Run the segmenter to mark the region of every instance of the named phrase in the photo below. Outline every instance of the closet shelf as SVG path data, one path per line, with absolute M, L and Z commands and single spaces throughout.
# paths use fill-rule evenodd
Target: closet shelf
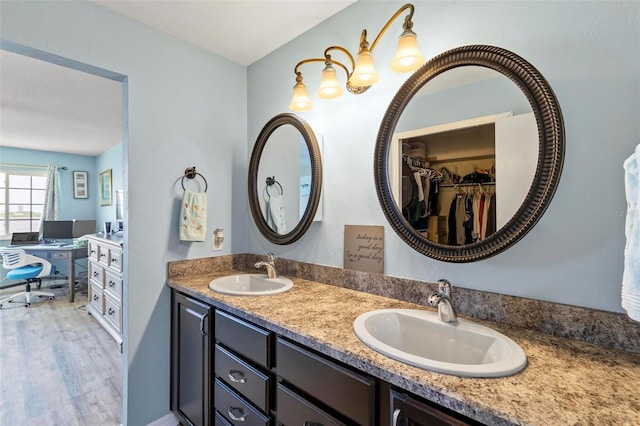
M 467 161 L 487 159 L 495 159 L 495 154 L 484 154 L 486 155 L 469 156 L 453 158 L 447 158 L 427 157 L 427 161 L 432 164 L 437 163 L 445 163 L 463 161 Z

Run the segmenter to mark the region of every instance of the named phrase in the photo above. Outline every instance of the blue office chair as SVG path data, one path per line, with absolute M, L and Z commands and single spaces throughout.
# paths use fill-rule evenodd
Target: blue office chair
M 46 297 L 50 300 L 54 299 L 55 295 L 51 293 L 39 291 L 31 291 L 31 283 L 36 283 L 39 289 L 41 285 L 41 278 L 50 275 L 52 268 L 51 263 L 38 257 L 27 254 L 22 249 L 4 248 L 0 248 L 0 255 L 2 258 L 2 267 L 8 270 L 6 279 L 24 280 L 26 286 L 25 291 L 21 292 L 0 300 L 0 309 L 5 302 L 12 302 L 17 298 L 25 295 L 25 307 L 30 306 L 32 296 Z

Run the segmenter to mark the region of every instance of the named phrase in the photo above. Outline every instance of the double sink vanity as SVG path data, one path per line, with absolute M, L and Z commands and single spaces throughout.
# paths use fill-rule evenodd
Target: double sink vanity
M 365 424 L 374 425 L 440 422 L 432 424 L 543 425 L 589 424 L 633 425 L 640 416 L 640 407 L 635 390 L 640 378 L 640 358 L 637 353 L 626 352 L 501 324 L 458 317 L 458 326 L 442 323 L 434 308 L 296 277 L 291 267 L 280 280 L 294 284 L 290 289 L 275 294 L 256 296 L 222 293 L 210 289 L 216 281 L 243 281 L 242 275 L 257 277 L 253 262 L 244 262 L 245 255 L 230 257 L 170 262 L 168 283 L 173 292 L 172 343 L 172 409 L 183 424 Z M 422 354 L 421 358 L 445 356 L 443 364 L 492 365 L 486 357 L 448 361 L 447 356 L 467 356 L 484 347 L 488 355 L 500 358 L 520 347 L 526 355 L 526 364 L 512 373 L 485 374 L 474 372 L 437 372 L 437 366 L 416 367 L 408 360 L 386 355 L 378 348 L 373 349 L 357 336 L 360 321 L 379 341 L 395 337 L 388 346 L 401 346 L 403 353 L 442 348 L 442 344 L 432 340 L 443 336 L 431 327 L 445 326 L 450 329 L 476 327 L 453 336 L 451 353 Z M 497 332 L 491 345 L 482 345 L 487 329 Z M 410 339 L 402 343 L 398 331 L 408 331 Z M 257 281 L 269 279 L 263 274 Z
M 183 425 L 469 425 L 640 425 L 638 386 L 640 382 L 640 329 L 612 314 L 460 288 L 452 290 L 448 282 L 431 283 L 287 260 L 239 254 L 212 258 L 169 262 L 168 284 L 172 290 L 171 409 Z M 394 97 L 381 123 L 374 154 L 374 183 L 382 210 L 392 229 L 410 248 L 437 261 L 455 263 L 475 262 L 497 255 L 522 239 L 537 223 L 549 205 L 559 183 L 565 149 L 563 117 L 552 89 L 536 68 L 516 54 L 495 46 L 463 46 L 436 56 L 410 76 Z M 527 166 L 513 164 L 514 155 L 498 155 L 497 140 L 482 158 L 494 165 L 490 183 L 469 187 L 480 190 L 484 196 L 500 192 L 498 199 L 513 201 L 511 208 L 498 207 L 499 225 L 487 235 L 464 231 L 464 238 L 441 239 L 441 233 L 457 230 L 440 212 L 433 212 L 427 233 L 407 220 L 402 169 L 415 165 L 412 150 L 422 147 L 421 165 L 448 164 L 430 172 L 435 182 L 463 196 L 461 182 L 437 177 L 457 168 L 452 159 L 477 160 L 475 139 L 465 140 L 462 152 L 437 152 L 430 143 L 407 140 L 405 135 L 425 135 L 442 126 L 413 119 L 438 115 L 427 109 L 423 87 L 438 89 L 440 76 L 466 73 L 479 92 L 489 90 L 471 109 L 476 118 L 454 116 L 462 112 L 452 107 L 446 122 L 498 124 L 500 116 L 533 118 L 532 132 L 508 138 L 505 144 L 517 152 L 534 152 Z M 322 164 L 317 140 L 309 124 L 289 113 L 276 115 L 262 129 L 253 148 L 248 173 L 249 204 L 257 230 L 273 245 L 290 244 L 302 238 L 316 216 L 322 185 Z M 295 203 L 294 213 L 274 227 L 273 213 L 279 195 L 305 183 L 309 196 Z M 302 177 L 299 165 L 282 162 L 288 157 L 278 149 L 295 152 L 303 139 L 310 171 Z M 497 90 L 515 92 L 499 105 L 490 104 Z M 518 175 L 525 167 L 530 173 Z

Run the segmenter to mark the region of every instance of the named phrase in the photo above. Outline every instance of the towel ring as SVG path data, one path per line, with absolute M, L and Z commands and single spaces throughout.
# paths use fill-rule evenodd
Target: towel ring
M 200 176 L 204 182 L 205 184 L 205 188 L 204 192 L 206 192 L 208 188 L 208 184 L 206 180 L 203 175 L 196 171 L 196 167 L 195 166 L 185 169 L 184 175 L 181 182 L 183 190 L 186 190 L 184 184 L 184 178 L 193 179 L 197 176 Z
M 271 195 L 268 190 L 269 190 L 269 187 L 274 187 L 272 186 L 277 185 L 280 194 L 278 195 L 283 195 L 283 189 L 281 185 L 278 181 L 275 180 L 275 176 L 271 177 L 267 177 L 266 180 L 266 192 L 269 197 L 271 197 Z

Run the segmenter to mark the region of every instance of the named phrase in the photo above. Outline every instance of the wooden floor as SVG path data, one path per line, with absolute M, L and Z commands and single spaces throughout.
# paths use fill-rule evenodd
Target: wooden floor
M 5 303 L 0 310 L 0 426 L 50 426 L 103 426 L 121 424 L 122 396 L 122 357 L 119 347 L 111 337 L 85 310 L 87 299 L 86 292 L 77 294 L 75 303 L 69 303 L 66 294 L 66 289 L 50 290 L 56 294 L 56 300 L 37 301 L 27 308 L 20 303 Z M 21 291 L 21 286 L 0 290 L 0 298 Z

